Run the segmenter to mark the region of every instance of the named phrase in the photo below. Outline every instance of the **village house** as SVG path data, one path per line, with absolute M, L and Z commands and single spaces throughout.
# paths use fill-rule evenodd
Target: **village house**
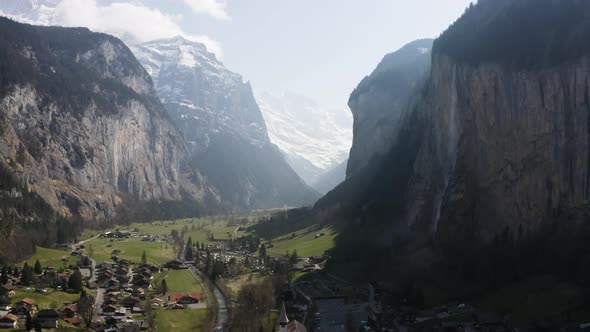
M 5 284 L 0 286 L 0 294 L 5 294 L 10 297 L 12 297 L 16 294 L 15 291 L 15 286 L 11 284 Z
M 73 317 L 67 317 L 62 319 L 65 321 L 65 322 L 74 326 L 78 327 L 81 325 L 82 321 L 81 317 L 77 315 Z
M 170 294 L 167 299 L 171 302 L 175 302 L 182 305 L 195 304 L 199 303 L 202 299 L 203 298 L 202 294 L 198 293 L 189 294 L 185 293 L 182 293 L 178 294 Z
M 104 306 L 102 310 L 104 316 L 113 316 L 117 311 L 117 307 L 111 304 Z
M 18 326 L 18 319 L 17 315 L 9 314 L 0 318 L 0 328 L 9 328 L 16 329 Z
M 138 304 L 139 302 L 140 304 L 140 299 L 136 297 L 132 296 L 129 297 L 124 299 L 121 302 L 122 305 L 127 308 L 132 308 Z
M 278 323 L 279 327 L 278 331 L 281 332 L 307 332 L 307 330 L 304 325 L 297 321 L 298 320 L 289 321 L 288 317 L 287 317 L 285 304 L 283 301 Z
M 61 313 L 61 316 L 63 319 L 68 318 L 72 318 L 76 316 L 77 314 L 78 309 L 77 308 L 77 304 L 71 304 L 69 305 L 64 306 L 60 309 Z
M 31 309 L 26 306 L 17 304 L 11 311 L 11 313 L 15 315 L 20 319 L 26 319 L 28 315 L 32 315 L 32 307 Z
M 149 303 L 150 307 L 155 310 L 156 309 L 158 309 L 164 306 L 165 301 L 161 299 L 157 298 L 155 298 L 149 301 Z
M 29 298 L 24 298 L 16 303 L 16 306 L 19 307 L 26 307 L 27 309 L 31 310 L 36 306 L 36 302 L 33 300 Z
M 37 315 L 36 320 L 42 328 L 50 329 L 54 329 L 58 328 L 59 313 L 57 310 L 53 309 L 41 309 Z

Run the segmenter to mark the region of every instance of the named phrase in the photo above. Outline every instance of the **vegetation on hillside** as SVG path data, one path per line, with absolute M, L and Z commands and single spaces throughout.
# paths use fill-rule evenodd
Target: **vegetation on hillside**
M 590 53 L 590 45 L 587 41 L 590 30 L 590 24 L 588 24 L 590 5 L 589 1 L 567 0 L 525 0 L 521 1 L 501 0 L 479 0 L 476 5 L 471 5 L 459 19 L 448 28 L 434 43 L 433 52 L 445 54 L 460 62 L 476 65 L 480 63 L 491 62 L 517 68 L 531 69 L 564 63 Z

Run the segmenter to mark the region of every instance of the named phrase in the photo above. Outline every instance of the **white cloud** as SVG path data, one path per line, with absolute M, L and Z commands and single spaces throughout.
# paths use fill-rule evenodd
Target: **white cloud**
M 185 4 L 189 6 L 195 14 L 206 14 L 221 20 L 226 20 L 230 19 L 230 18 L 225 9 L 226 5 L 225 0 L 184 0 Z
M 45 25 L 75 26 L 86 27 L 94 31 L 112 34 L 131 44 L 180 35 L 188 39 L 205 44 L 208 50 L 214 53 L 220 58 L 222 57 L 222 48 L 220 43 L 204 35 L 190 35 L 185 33 L 179 23 L 182 17 L 166 14 L 155 8 L 149 8 L 139 1 L 129 1 L 121 0 L 102 5 L 98 4 L 96 0 L 57 0 L 55 6 L 39 6 L 32 12 L 26 12 L 10 15 L 12 18 L 29 23 Z M 0 9 L 5 8 L 0 1 Z

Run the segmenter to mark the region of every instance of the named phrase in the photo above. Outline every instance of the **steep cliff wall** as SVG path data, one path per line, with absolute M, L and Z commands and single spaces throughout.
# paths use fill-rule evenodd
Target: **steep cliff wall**
M 415 102 L 419 92 L 419 88 L 427 78 L 431 57 L 432 39 L 424 39 L 409 43 L 396 52 L 386 55 L 373 72 L 362 80 L 356 89 L 352 92 L 348 104 L 354 116 L 353 141 L 347 168 L 347 177 L 349 177 L 364 167 L 375 158 L 380 158 L 387 154 L 396 141 L 400 126 L 407 112 Z
M 582 1 L 522 1 L 483 1 L 471 8 L 435 43 L 431 77 L 419 111 L 429 124 L 415 167 L 411 188 L 406 197 L 408 201 L 407 223 L 423 226 L 444 240 L 473 235 L 489 239 L 505 230 L 526 232 L 549 220 L 585 220 L 590 214 L 589 195 L 590 150 L 590 92 L 589 88 L 590 48 L 585 38 L 590 31 L 586 23 L 590 10 L 590 3 Z
M 176 201 L 186 199 L 202 202 L 207 199 L 215 200 L 215 194 L 198 173 L 189 166 L 190 159 L 181 137 L 167 117 L 156 96 L 150 77 L 126 46 L 116 38 L 82 29 L 48 28 L 20 24 L 0 18 L 1 98 L 0 103 L 2 130 L 0 138 L 0 153 L 3 163 L 21 179 L 22 187 L 37 193 L 61 214 L 100 219 L 113 216 L 119 204 L 125 199 L 144 201 Z
M 425 111 L 431 122 L 430 138 L 420 151 L 412 187 L 409 222 L 429 223 L 432 230 L 443 237 L 451 237 L 462 231 L 475 232 L 489 237 L 507 227 L 527 229 L 554 216 L 572 213 L 588 213 L 590 156 L 590 93 L 589 86 L 590 58 L 583 57 L 571 62 L 536 70 L 511 70 L 496 64 L 483 64 L 476 66 L 458 64 L 445 55 L 437 55 L 434 60 L 429 98 L 430 109 Z

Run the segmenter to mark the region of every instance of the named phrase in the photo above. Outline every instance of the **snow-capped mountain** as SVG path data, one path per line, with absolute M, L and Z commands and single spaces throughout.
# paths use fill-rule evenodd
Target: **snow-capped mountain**
M 250 98 L 251 88 L 248 82 L 244 83 L 241 76 L 226 69 L 213 53 L 208 52 L 205 45 L 178 36 L 173 38 L 159 40 L 131 46 L 133 52 L 152 77 L 162 103 L 167 106 L 171 115 L 183 120 L 178 124 L 187 134 L 187 138 L 196 151 L 205 151 L 208 147 L 210 133 L 225 132 L 256 146 L 264 146 L 269 140 L 263 118 L 254 99 Z
M 269 135 L 272 142 L 276 144 L 286 156 L 291 165 L 308 184 L 313 185 L 324 172 L 340 163 L 348 157 L 352 140 L 352 116 L 345 110 L 329 110 L 322 107 L 312 100 L 308 98 L 289 92 L 277 97 L 263 91 L 256 96 L 268 128 Z
M 254 98 L 250 84 L 243 81 L 241 76 L 228 70 L 203 44 L 190 41 L 181 36 L 144 43 L 130 48 L 151 75 L 160 98 L 172 119 L 192 148 L 193 160 L 198 167 L 221 192 L 223 197 L 235 208 L 264 208 L 301 205 L 311 203 L 317 196 L 289 166 L 279 150 L 269 138 L 263 116 Z

